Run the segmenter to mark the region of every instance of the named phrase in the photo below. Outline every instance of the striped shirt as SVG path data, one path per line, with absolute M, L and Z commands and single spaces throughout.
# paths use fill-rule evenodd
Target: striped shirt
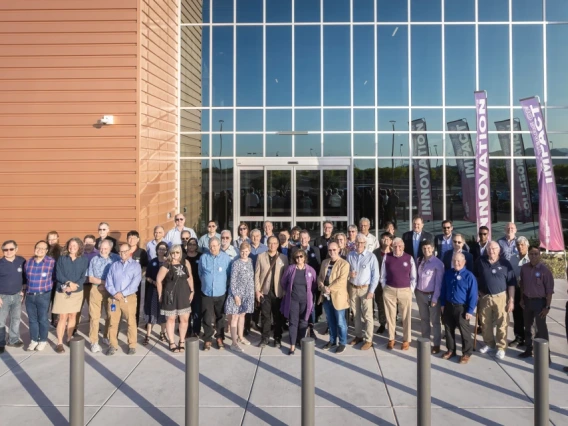
M 51 291 L 54 283 L 54 278 L 55 260 L 49 256 L 45 256 L 40 262 L 36 262 L 35 258 L 33 257 L 26 263 L 25 268 L 26 277 L 27 277 L 28 286 L 27 293 L 39 293 Z

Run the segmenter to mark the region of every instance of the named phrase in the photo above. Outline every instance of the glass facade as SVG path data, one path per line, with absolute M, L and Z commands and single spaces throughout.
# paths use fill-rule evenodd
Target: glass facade
M 429 164 L 431 177 L 432 219 L 425 224 L 429 232 L 440 233 L 440 221 L 448 217 L 468 238 L 475 234 L 475 224 L 467 221 L 462 193 L 469 180 L 462 182 L 461 167 L 474 168 L 476 122 L 473 91 L 487 89 L 490 125 L 490 166 L 493 197 L 493 227 L 495 235 L 502 235 L 505 222 L 516 220 L 520 235 L 538 237 L 538 195 L 534 154 L 518 99 L 538 94 L 543 107 L 551 144 L 564 227 L 568 227 L 568 165 L 568 87 L 567 80 L 568 2 L 559 0 L 182 0 L 181 39 L 181 169 L 193 169 L 190 181 L 181 176 L 181 208 L 189 213 L 201 209 L 193 221 L 201 231 L 210 217 L 220 221 L 221 226 L 235 231 L 234 221 L 274 217 L 272 198 L 284 197 L 280 202 L 292 209 L 284 218 L 292 222 L 306 216 L 300 194 L 307 194 L 319 209 L 314 229 L 327 217 L 339 222 L 358 220 L 362 215 L 370 218 L 374 232 L 380 232 L 385 219 L 396 219 L 401 232 L 408 230 L 411 217 L 418 213 L 417 155 Z M 526 169 L 533 220 L 523 223 L 515 217 L 514 169 Z M 245 207 L 251 179 L 258 183 L 259 210 L 252 217 L 234 205 Z M 325 176 L 334 160 L 348 165 L 344 183 L 325 183 Z M 274 167 L 292 165 L 289 185 L 274 187 L 269 182 Z M 334 193 L 346 198 L 338 214 L 331 205 Z M 307 190 L 317 177 L 322 194 Z M 201 188 L 202 201 L 195 203 L 192 188 Z M 394 208 L 387 202 L 394 189 L 399 202 Z M 327 165 L 317 172 L 320 159 Z M 193 181 L 200 174 L 201 186 Z M 300 170 L 303 164 L 315 170 Z M 428 150 L 418 152 L 419 143 Z

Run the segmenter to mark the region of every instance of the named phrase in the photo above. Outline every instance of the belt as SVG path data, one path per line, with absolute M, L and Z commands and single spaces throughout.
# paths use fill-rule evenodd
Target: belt
M 455 307 L 458 306 L 464 306 L 464 304 L 455 303 L 451 302 L 446 302 L 449 304 Z
M 45 294 L 47 293 L 51 293 L 51 289 L 49 290 L 48 290 L 40 292 L 30 292 L 26 293 L 27 295 L 32 296 Z
M 425 292 L 417 289 L 414 291 L 417 291 L 424 294 L 429 295 L 433 294 L 435 292 Z
M 504 291 L 502 291 L 502 292 L 494 294 L 486 293 L 488 294 L 482 294 L 484 295 L 480 297 L 483 297 L 489 296 L 491 297 L 498 296 L 506 292 Z
M 352 283 L 349 283 L 352 287 L 359 288 L 363 289 L 369 287 L 368 283 L 367 285 L 356 285 Z

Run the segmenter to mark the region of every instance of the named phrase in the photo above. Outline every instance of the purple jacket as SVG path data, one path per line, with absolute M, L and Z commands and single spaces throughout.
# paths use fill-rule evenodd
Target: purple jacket
M 291 300 L 292 290 L 296 269 L 296 264 L 287 267 L 283 274 L 281 281 L 281 287 L 285 293 L 282 300 L 280 309 L 282 314 L 288 319 L 289 317 Z M 306 270 L 307 292 L 307 306 L 305 318 L 306 322 L 309 318 L 314 305 L 314 298 L 317 288 L 317 276 L 315 271 L 310 265 L 305 265 Z

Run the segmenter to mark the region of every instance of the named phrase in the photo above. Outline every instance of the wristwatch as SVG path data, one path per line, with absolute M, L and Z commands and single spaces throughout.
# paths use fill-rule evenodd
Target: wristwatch
M 550 310 L 551 308 L 552 307 L 548 306 L 544 309 Z

